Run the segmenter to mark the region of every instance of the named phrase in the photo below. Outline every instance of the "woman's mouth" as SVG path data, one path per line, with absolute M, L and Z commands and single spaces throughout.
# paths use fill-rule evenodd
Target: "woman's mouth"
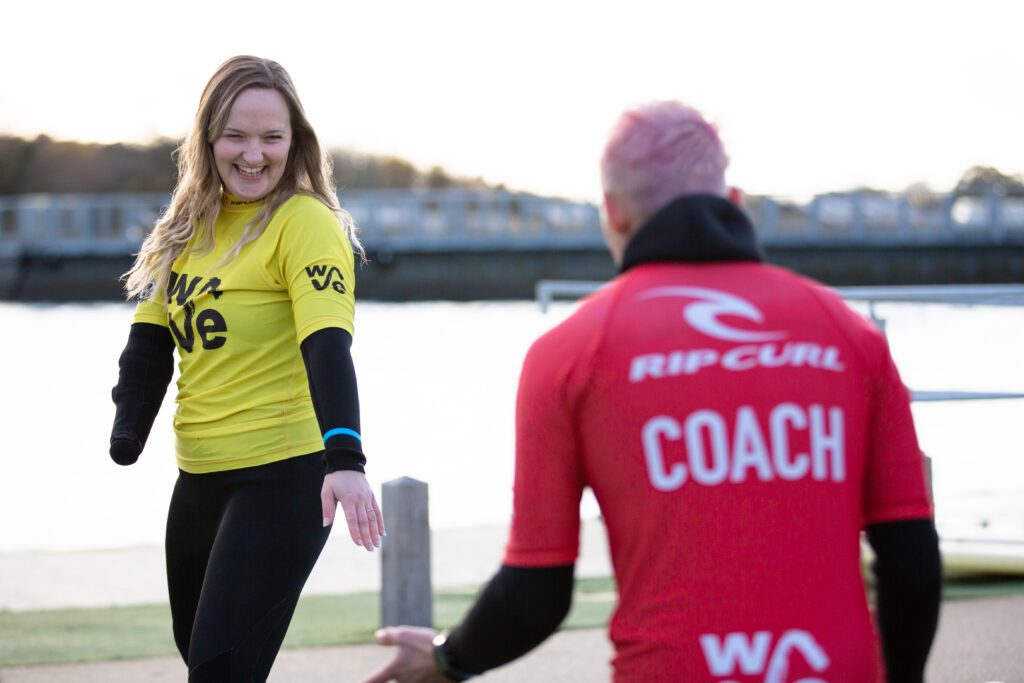
M 260 176 L 266 168 L 266 166 L 256 167 L 251 167 L 239 164 L 235 164 L 234 167 L 240 175 L 246 178 L 255 178 Z

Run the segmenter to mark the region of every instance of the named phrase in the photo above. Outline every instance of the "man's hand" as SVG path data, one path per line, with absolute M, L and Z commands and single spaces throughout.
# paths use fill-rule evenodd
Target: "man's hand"
M 400 683 L 451 683 L 451 679 L 443 675 L 438 669 L 434 655 L 433 639 L 439 632 L 428 628 L 404 626 L 381 628 L 374 635 L 380 645 L 395 646 L 399 649 L 392 661 L 371 676 L 362 683 L 387 683 L 393 681 Z
M 333 472 L 325 476 L 321 494 L 324 527 L 334 523 L 337 504 L 341 504 L 351 537 L 354 542 L 371 552 L 380 547 L 380 536 L 386 535 L 382 513 L 365 475 L 360 472 L 343 470 Z

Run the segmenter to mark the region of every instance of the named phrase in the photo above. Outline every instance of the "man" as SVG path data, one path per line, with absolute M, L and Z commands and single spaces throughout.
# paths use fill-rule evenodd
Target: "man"
M 621 274 L 582 304 L 575 314 L 535 342 L 524 364 L 518 396 L 514 514 L 504 563 L 460 625 L 434 641 L 430 629 L 390 628 L 378 633 L 380 643 L 399 646 L 397 658 L 368 681 L 459 681 L 522 655 L 554 631 L 570 607 L 579 531 L 579 501 L 584 486 L 592 487 L 606 523 L 620 600 L 608 630 L 616 651 L 612 664 L 616 683 L 664 681 L 881 682 L 920 681 L 936 627 L 941 584 L 938 544 L 909 402 L 882 335 L 825 287 L 762 262 L 752 227 L 725 184 L 726 156 L 716 130 L 691 107 L 667 101 L 628 111 L 618 120 L 602 157 L 605 237 Z M 860 533 L 863 528 L 875 552 L 878 646 L 860 571 Z

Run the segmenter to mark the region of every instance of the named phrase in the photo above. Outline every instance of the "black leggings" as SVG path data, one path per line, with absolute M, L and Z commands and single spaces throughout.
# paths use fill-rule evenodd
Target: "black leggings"
M 265 682 L 285 635 L 301 591 L 331 531 L 323 526 L 320 494 L 324 473 L 321 453 L 315 453 L 256 467 L 205 474 L 180 473 L 171 498 L 166 535 L 167 573 L 175 642 L 188 667 L 190 683 Z

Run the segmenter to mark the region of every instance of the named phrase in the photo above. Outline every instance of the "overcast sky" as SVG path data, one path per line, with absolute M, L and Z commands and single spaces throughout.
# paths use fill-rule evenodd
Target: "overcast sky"
M 683 99 L 718 123 L 732 160 L 729 180 L 749 193 L 806 194 L 862 186 L 899 190 L 918 180 L 948 190 L 969 165 L 989 164 L 1011 173 L 1024 172 L 1024 4 L 1018 0 L 958 2 L 718 1 L 538 2 L 350 0 L 222 3 L 213 0 L 60 2 L 19 0 L 4 7 L 0 55 L 0 132 L 90 141 L 145 141 L 158 136 L 181 137 L 191 123 L 202 87 L 221 61 L 245 52 L 275 58 L 291 73 L 317 132 L 326 145 L 401 156 L 425 168 L 438 163 L 454 174 L 476 176 L 517 189 L 589 199 L 598 198 L 597 160 L 605 135 L 620 110 L 653 99 Z

